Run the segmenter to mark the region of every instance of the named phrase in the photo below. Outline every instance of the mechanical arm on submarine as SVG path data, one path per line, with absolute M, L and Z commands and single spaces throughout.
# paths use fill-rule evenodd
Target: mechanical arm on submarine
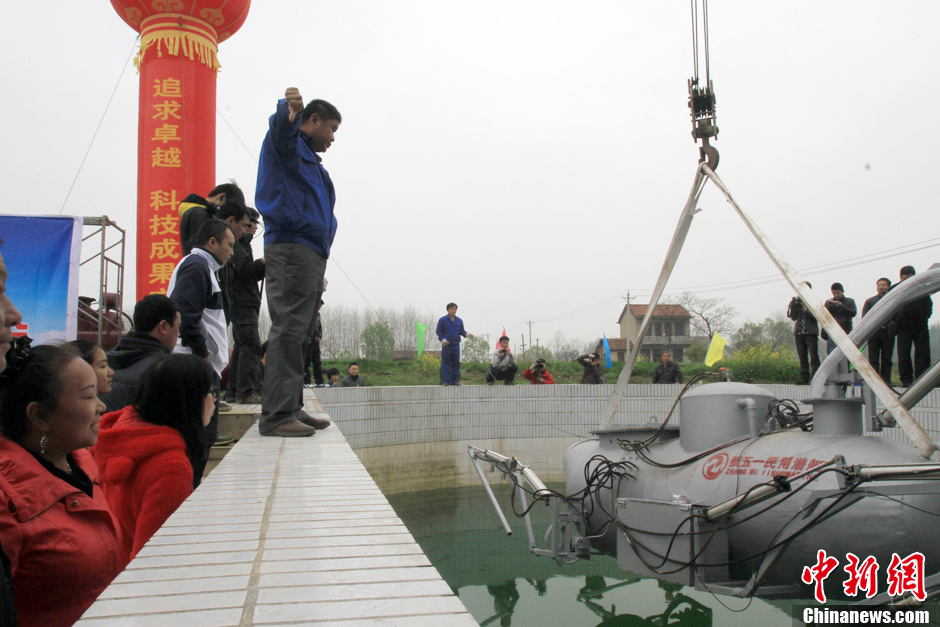
M 651 300 L 601 423 L 593 438 L 573 444 L 564 455 L 566 493 L 547 488 L 534 470 L 511 456 L 470 446 L 468 452 L 508 534 L 512 532 L 479 464 L 488 463 L 513 483 L 513 510 L 524 519 L 531 551 L 565 564 L 597 554 L 613 555 L 622 570 L 738 597 L 804 597 L 812 594 L 800 578 L 803 568 L 814 563 L 821 548 L 831 555 L 873 556 L 886 567 L 894 555 L 925 554 L 927 591 L 940 589 L 940 468 L 936 445 L 909 412 L 940 380 L 940 362 L 936 363 L 900 396 L 879 377 L 859 348 L 910 301 L 940 291 L 940 263 L 894 287 L 848 336 L 715 174 L 719 153 L 708 141 L 716 136 L 714 91 L 708 73 L 706 0 L 693 0 L 703 3 L 706 81 L 699 83 L 697 53 L 694 73 L 688 85 L 694 139 L 702 144 L 692 190 L 681 214 Z M 788 282 L 837 345 L 815 374 L 803 410 L 793 400 L 779 399 L 758 385 L 729 381 L 700 384 L 706 372 L 684 385 L 664 421 L 638 426 L 614 424 L 654 308 L 659 301 L 689 229 L 704 186 L 710 179 L 719 189 Z M 541 500 L 551 509 L 551 524 L 545 535 L 547 546 L 538 547 L 529 512 Z M 911 444 L 865 434 L 866 423 L 871 431 L 901 427 Z M 840 582 L 835 578 L 825 586 L 829 596 L 845 598 Z M 693 10 L 694 32 L 698 34 L 697 11 Z

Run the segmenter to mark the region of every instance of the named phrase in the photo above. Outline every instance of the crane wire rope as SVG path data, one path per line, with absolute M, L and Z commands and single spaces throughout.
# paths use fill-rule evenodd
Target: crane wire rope
M 87 147 L 82 157 L 74 177 L 68 189 L 58 214 L 62 214 L 67 204 L 73 190 L 82 171 L 88 156 L 92 148 L 120 84 L 128 65 L 133 55 L 139 40 L 139 35 L 136 35 L 129 54 L 122 67 L 116 82 L 109 98 L 101 115 Z

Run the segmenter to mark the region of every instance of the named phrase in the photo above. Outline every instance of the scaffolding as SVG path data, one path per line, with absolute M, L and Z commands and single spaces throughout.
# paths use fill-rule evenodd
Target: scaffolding
M 78 338 L 93 342 L 107 350 L 113 347 L 121 336 L 132 327 L 131 319 L 123 312 L 125 251 L 126 231 L 106 216 L 94 217 L 84 216 L 83 220 L 82 255 L 79 268 L 96 268 L 98 276 L 98 296 L 79 296 L 78 317 Z M 85 243 L 94 244 L 93 253 L 85 259 Z

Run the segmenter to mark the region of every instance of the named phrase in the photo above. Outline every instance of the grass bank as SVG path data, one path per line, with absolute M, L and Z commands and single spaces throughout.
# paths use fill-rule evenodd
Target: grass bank
M 734 380 L 753 383 L 796 383 L 799 379 L 799 364 L 786 356 L 767 352 L 756 352 L 744 353 L 740 351 L 735 356 L 710 367 L 699 364 L 679 364 L 686 378 L 702 371 L 716 371 L 722 366 L 732 368 Z M 439 384 L 439 360 L 427 355 L 423 360 L 393 361 L 358 359 L 361 375 L 369 386 L 410 386 Z M 558 384 L 579 384 L 583 368 L 575 362 L 549 362 L 548 368 Z M 464 362 L 461 368 L 461 381 L 463 385 L 484 385 L 488 363 Z M 649 362 L 636 363 L 631 379 L 632 383 L 651 383 L 656 364 Z M 604 378 L 606 383 L 615 383 L 623 367 L 622 363 L 615 362 L 605 373 Z M 337 367 L 344 375 L 348 361 L 324 360 L 323 369 Z M 516 379 L 517 384 L 529 385 L 521 376 L 522 365 Z

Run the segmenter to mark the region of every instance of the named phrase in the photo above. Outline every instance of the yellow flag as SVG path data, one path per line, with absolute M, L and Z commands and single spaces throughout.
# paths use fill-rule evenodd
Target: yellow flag
M 710 343 L 704 363 L 707 366 L 711 366 L 723 358 L 723 352 L 726 345 L 727 341 L 716 332 L 713 336 Z

